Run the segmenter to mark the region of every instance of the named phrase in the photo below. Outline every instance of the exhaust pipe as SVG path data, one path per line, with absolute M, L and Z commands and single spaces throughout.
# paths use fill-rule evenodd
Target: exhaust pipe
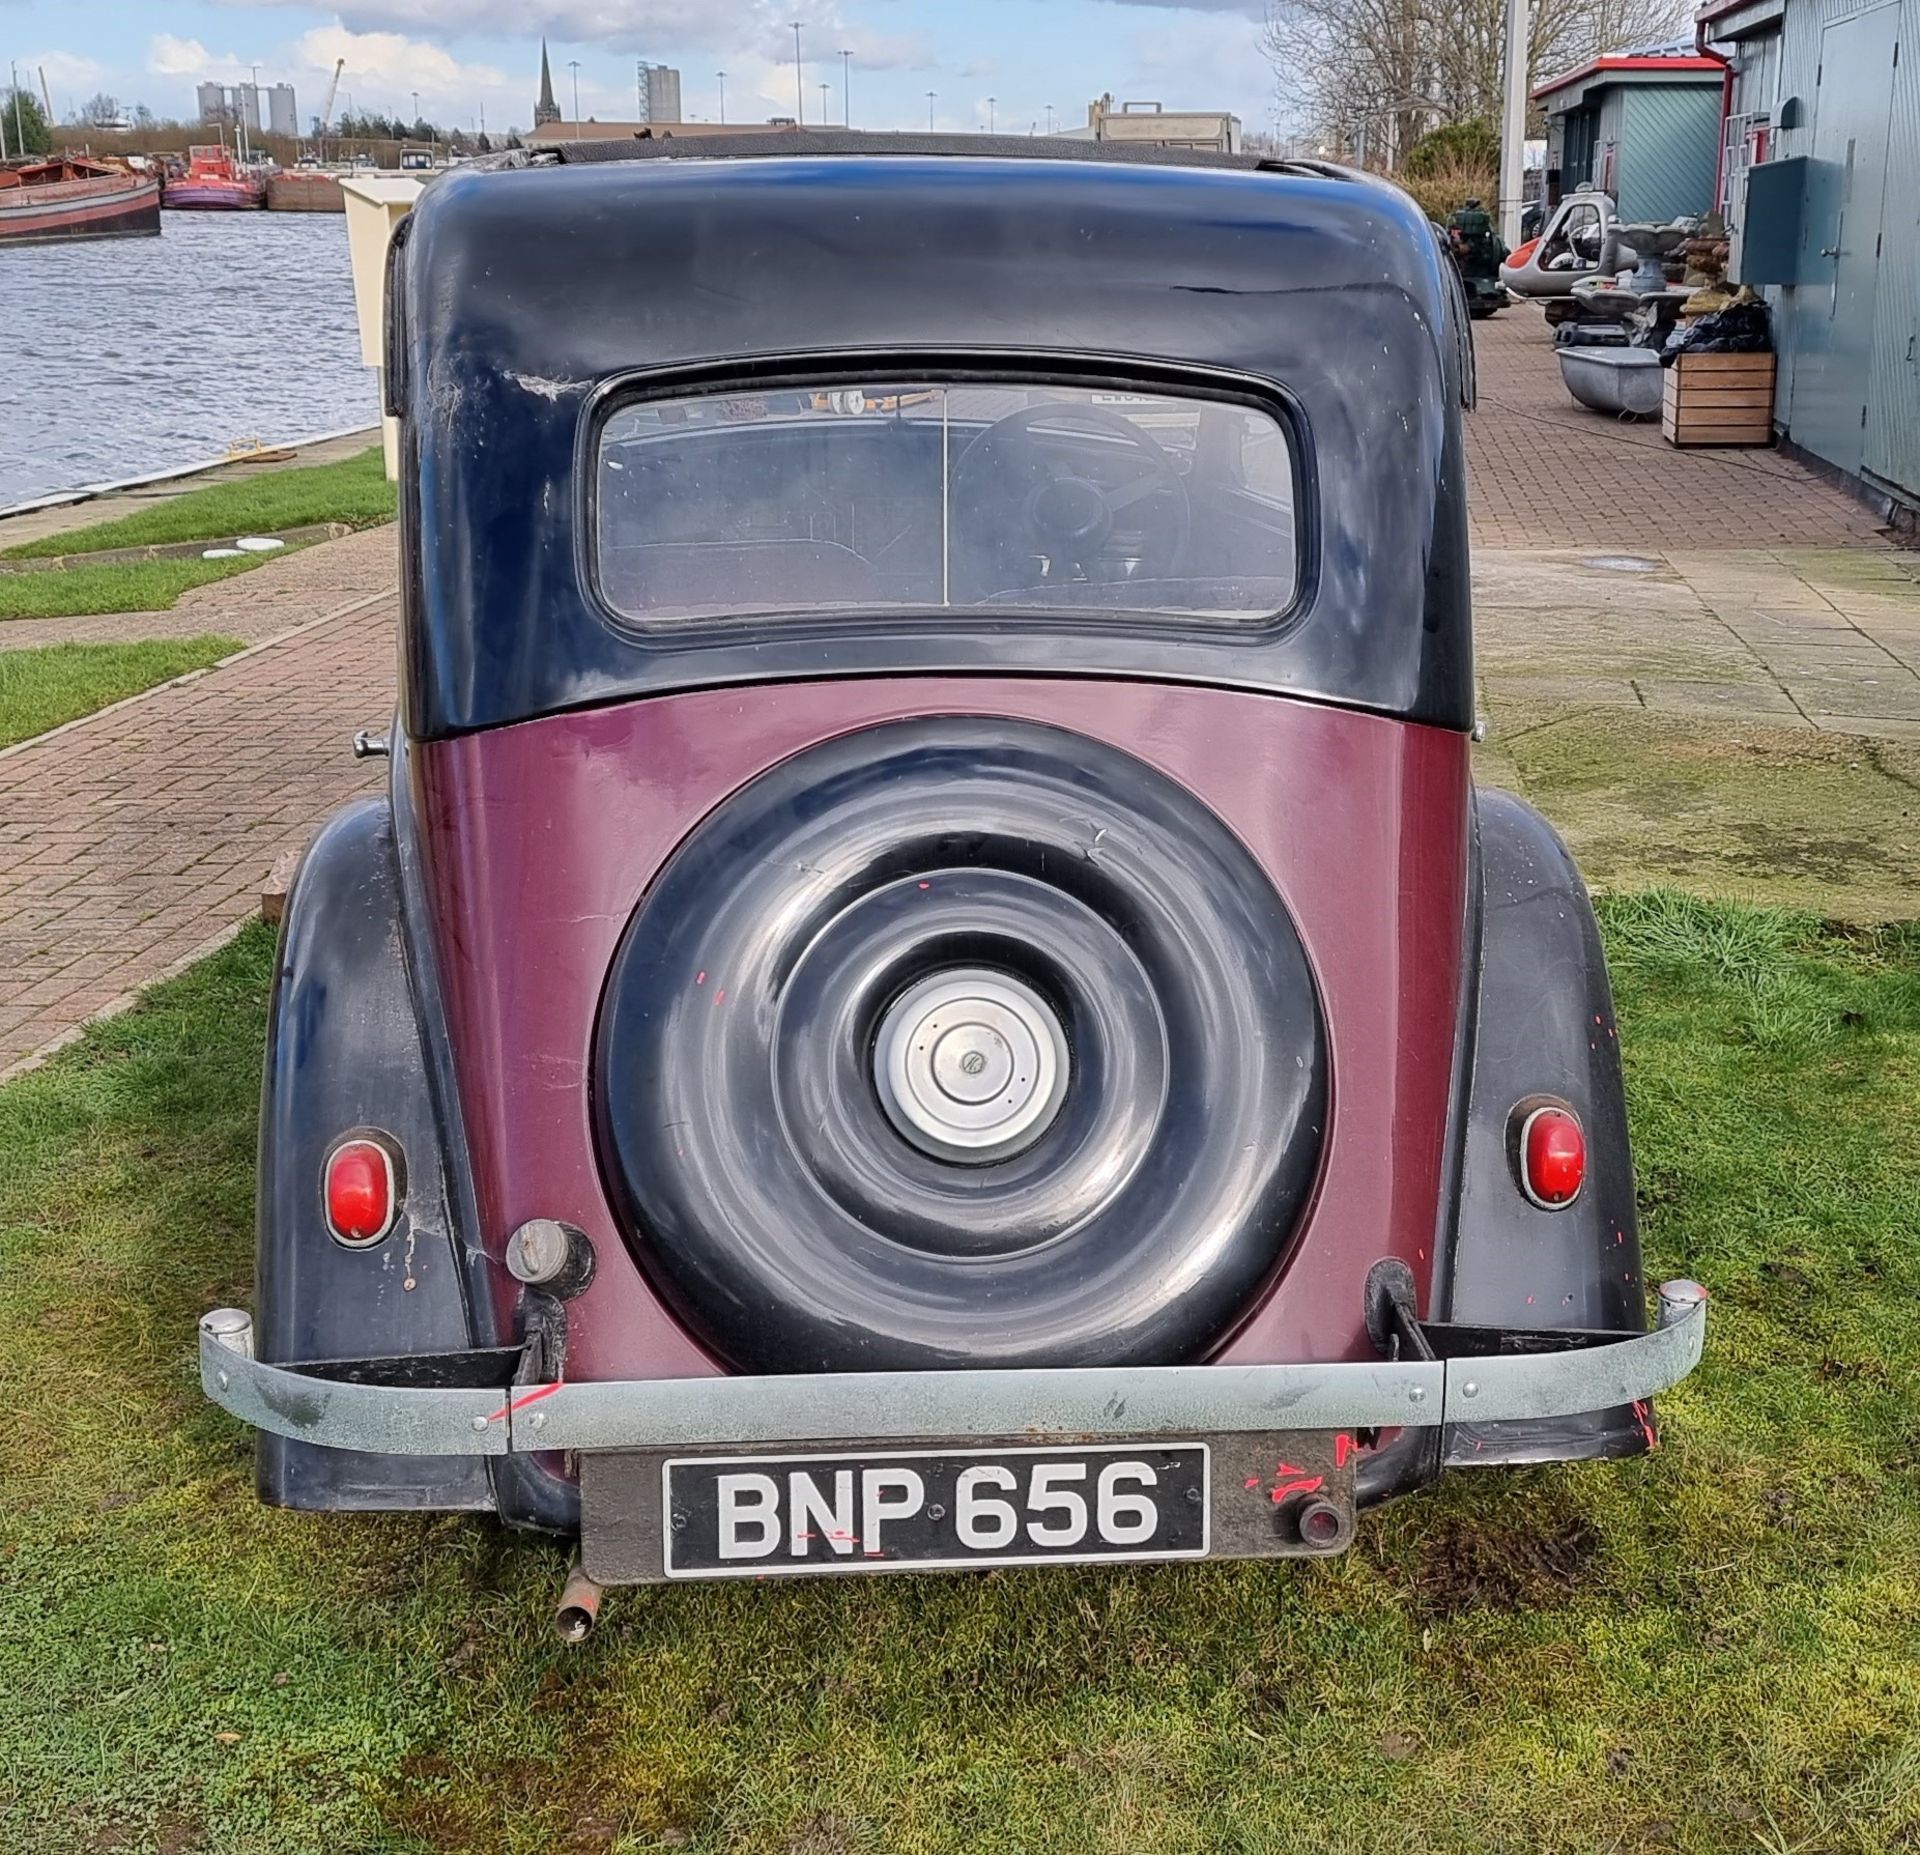
M 576 1557 L 566 1577 L 556 1606 L 555 1617 L 556 1632 L 564 1643 L 577 1644 L 585 1640 L 595 1626 L 604 1589 L 587 1575 Z

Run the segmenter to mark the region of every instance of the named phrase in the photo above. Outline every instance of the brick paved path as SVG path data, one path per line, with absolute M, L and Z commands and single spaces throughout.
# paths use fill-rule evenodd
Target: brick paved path
M 212 950 L 254 912 L 265 876 L 283 849 L 303 842 L 326 813 L 357 793 L 377 788 L 386 763 L 354 761 L 349 744 L 355 728 L 386 725 L 393 698 L 395 601 L 388 598 L 259 649 L 211 674 L 155 693 L 0 754 L 0 1078 L 44 1054 L 91 1017 L 125 1006 L 136 991 Z
M 1487 547 L 1636 550 L 1856 546 L 1874 539 L 1878 521 L 1862 505 L 1771 450 L 1677 450 L 1662 439 L 1658 421 L 1624 422 L 1577 405 L 1567 392 L 1540 311 L 1517 305 L 1473 325 L 1478 360 L 1479 406 L 1465 418 L 1473 541 Z

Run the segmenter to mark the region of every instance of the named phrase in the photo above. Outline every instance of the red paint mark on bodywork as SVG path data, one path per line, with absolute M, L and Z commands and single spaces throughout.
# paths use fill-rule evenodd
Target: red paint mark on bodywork
M 714 999 L 715 1006 L 723 1005 L 726 994 L 725 987 L 717 988 Z
M 707 974 L 703 968 L 696 976 L 696 985 L 702 985 L 706 982 Z
M 556 1381 L 527 1392 L 516 1398 L 511 1399 L 498 1410 L 490 1414 L 487 1419 L 489 1423 L 500 1420 L 562 1389 L 564 1381 Z
M 1345 1433 L 1338 1433 L 1335 1438 L 1335 1469 L 1343 1469 L 1353 1451 L 1352 1437 Z
M 1275 1504 L 1295 1494 L 1312 1494 L 1324 1486 L 1325 1476 L 1301 1477 L 1277 1486 L 1271 1492 L 1270 1498 Z
M 1632 1406 L 1633 1414 L 1640 1427 L 1649 1452 L 1657 1451 L 1660 1445 L 1656 1426 L 1653 1420 L 1650 1404 L 1645 1400 L 1634 1400 Z

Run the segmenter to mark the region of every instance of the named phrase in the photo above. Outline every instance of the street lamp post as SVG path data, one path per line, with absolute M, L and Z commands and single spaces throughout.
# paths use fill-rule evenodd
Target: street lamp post
M 840 54 L 843 66 L 843 126 L 850 128 L 850 63 L 852 55 L 851 51 L 843 49 Z
M 926 93 L 929 106 L 928 115 L 929 131 L 933 133 L 935 126 L 935 117 L 934 106 L 937 93 L 931 89 Z
M 824 81 L 817 85 L 821 96 L 820 114 L 819 121 L 824 128 L 830 119 L 829 111 L 830 83 Z
M 1048 102 L 1045 106 L 1046 122 L 1046 132 L 1050 137 L 1053 133 L 1054 111 L 1052 104 Z
M 722 70 L 715 73 L 719 89 L 719 108 L 718 119 L 723 126 L 726 122 L 725 99 L 725 92 L 724 88 L 726 73 Z
M 989 111 L 988 134 L 994 134 L 996 129 L 996 119 L 995 108 L 997 99 L 990 95 L 987 99 Z
M 794 36 L 796 68 L 797 125 L 804 126 L 804 87 L 801 39 L 802 31 L 802 21 L 791 21 Z
M 1519 244 L 1523 211 L 1524 151 L 1527 93 L 1529 24 L 1527 0 L 1506 0 L 1502 127 L 1498 184 L 1497 222 L 1509 247 Z
M 579 140 L 580 119 L 578 90 L 578 78 L 579 60 L 569 61 L 572 77 L 572 88 L 574 139 Z

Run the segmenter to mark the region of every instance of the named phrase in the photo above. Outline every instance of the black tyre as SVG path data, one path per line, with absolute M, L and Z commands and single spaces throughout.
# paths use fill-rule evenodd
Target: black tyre
M 1327 1088 L 1325 1040 L 1313 978 L 1288 911 L 1255 860 L 1215 814 L 1167 777 L 1101 742 L 1029 722 L 944 717 L 875 727 L 802 752 L 745 786 L 708 816 L 666 865 L 629 926 L 610 973 L 599 1029 L 595 1105 L 606 1169 L 638 1258 L 705 1343 L 740 1369 L 765 1371 L 1171 1362 L 1203 1355 L 1237 1321 L 1282 1259 L 1317 1170 Z

